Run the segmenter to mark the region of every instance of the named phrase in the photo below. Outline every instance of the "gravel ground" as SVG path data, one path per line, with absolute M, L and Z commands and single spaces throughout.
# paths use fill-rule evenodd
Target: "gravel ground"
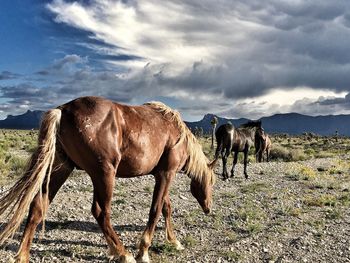
M 179 173 L 171 188 L 171 197 L 173 208 L 173 221 L 178 239 L 187 248 L 183 251 L 176 251 L 165 242 L 164 221 L 159 222 L 150 253 L 152 262 L 350 262 L 349 170 L 332 173 L 339 164 L 337 159 L 329 158 L 290 163 L 274 162 L 257 164 L 253 163 L 248 165 L 249 180 L 244 179 L 242 165 L 237 165 L 236 177 L 226 181 L 218 179 L 214 189 L 214 204 L 213 213 L 207 216 L 202 212 L 197 202 L 191 195 L 189 189 L 190 179 Z M 89 178 L 84 172 L 75 172 L 65 184 L 50 207 L 46 224 L 46 231 L 42 237 L 37 232 L 31 251 L 31 262 L 108 262 L 106 242 L 98 226 L 90 212 L 92 197 L 92 186 Z M 117 180 L 113 202 L 113 224 L 127 248 L 136 256 L 137 251 L 136 246 L 147 221 L 154 181 L 151 175 L 138 178 Z M 17 252 L 21 231 L 4 247 L 0 248 L 0 262 L 6 262 Z M 306 180 L 296 177 L 301 167 L 307 167 L 316 173 L 316 178 Z M 328 174 L 327 179 L 317 179 L 323 174 Z M 221 174 L 221 167 L 217 166 L 216 172 Z

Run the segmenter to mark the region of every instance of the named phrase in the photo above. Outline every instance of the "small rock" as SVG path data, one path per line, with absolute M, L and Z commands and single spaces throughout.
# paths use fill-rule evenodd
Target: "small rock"
M 179 198 L 184 200 L 188 200 L 188 198 L 182 195 L 179 195 Z
M 258 247 L 258 243 L 254 242 L 253 241 L 251 245 L 255 247 Z

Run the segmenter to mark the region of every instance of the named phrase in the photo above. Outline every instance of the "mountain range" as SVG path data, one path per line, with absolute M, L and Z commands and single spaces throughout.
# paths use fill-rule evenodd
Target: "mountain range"
M 350 136 L 350 115 L 339 115 L 315 116 L 309 116 L 296 113 L 287 113 L 285 114 L 277 114 L 267 117 L 263 117 L 260 119 L 265 130 L 269 133 L 285 133 L 294 135 L 301 134 L 305 132 L 310 132 L 321 135 L 334 135 L 337 131 L 339 135 L 343 135 Z M 28 110 L 27 112 L 21 115 L 14 116 L 9 114 L 6 119 L 0 121 L 0 128 L 13 129 L 36 129 L 39 127 L 41 118 L 44 112 L 42 111 L 32 111 Z M 204 133 L 210 133 L 211 129 L 211 125 L 210 123 L 214 116 L 218 118 L 218 127 L 222 124 L 230 122 L 236 127 L 250 120 L 245 118 L 233 119 L 224 118 L 211 114 L 206 114 L 201 120 L 193 122 L 185 122 L 193 131 L 197 127 L 203 129 Z
M 44 112 L 42 111 L 32 111 L 28 110 L 26 113 L 19 115 L 13 116 L 15 115 L 8 115 L 6 119 L 2 120 L 0 120 L 0 128 L 11 129 L 36 129 L 39 127 L 42 116 Z
M 350 136 L 350 115 L 339 115 L 315 116 L 309 116 L 296 113 L 287 113 L 285 114 L 277 114 L 267 117 L 260 118 L 265 131 L 269 133 L 285 133 L 293 135 L 301 134 L 306 132 L 310 132 L 321 135 L 334 135 L 337 131 L 339 135 Z M 222 118 L 212 114 L 206 114 L 202 120 L 194 122 L 187 122 L 187 125 L 193 130 L 197 127 L 203 129 L 204 133 L 210 133 L 211 129 L 211 125 L 210 123 L 214 116 L 218 118 L 218 127 L 222 124 L 230 122 L 236 127 L 250 120 L 245 118 L 233 119 Z

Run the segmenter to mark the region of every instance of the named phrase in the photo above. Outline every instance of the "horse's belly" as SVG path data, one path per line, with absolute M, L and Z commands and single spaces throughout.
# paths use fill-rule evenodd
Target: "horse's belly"
M 157 164 L 157 160 L 153 157 L 152 156 L 136 155 L 137 156 L 123 158 L 119 164 L 117 171 L 117 177 L 131 177 L 143 175 L 148 174 L 152 171 Z

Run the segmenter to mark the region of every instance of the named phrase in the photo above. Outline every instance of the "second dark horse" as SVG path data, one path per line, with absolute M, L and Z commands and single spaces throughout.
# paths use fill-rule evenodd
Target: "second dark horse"
M 243 151 L 244 155 L 244 174 L 246 179 L 248 179 L 247 166 L 249 148 L 254 144 L 255 134 L 256 128 L 261 127 L 261 121 L 250 121 L 242 125 L 238 128 L 236 128 L 231 124 L 229 123 L 221 125 L 217 130 L 215 134 L 216 135 L 217 147 L 215 154 L 215 159 L 216 161 L 221 153 L 223 165 L 223 170 L 222 175 L 224 180 L 229 178 L 227 167 L 227 159 L 232 151 L 234 155 L 233 165 L 231 171 L 231 177 L 233 177 L 235 168 L 238 158 L 238 153 Z

